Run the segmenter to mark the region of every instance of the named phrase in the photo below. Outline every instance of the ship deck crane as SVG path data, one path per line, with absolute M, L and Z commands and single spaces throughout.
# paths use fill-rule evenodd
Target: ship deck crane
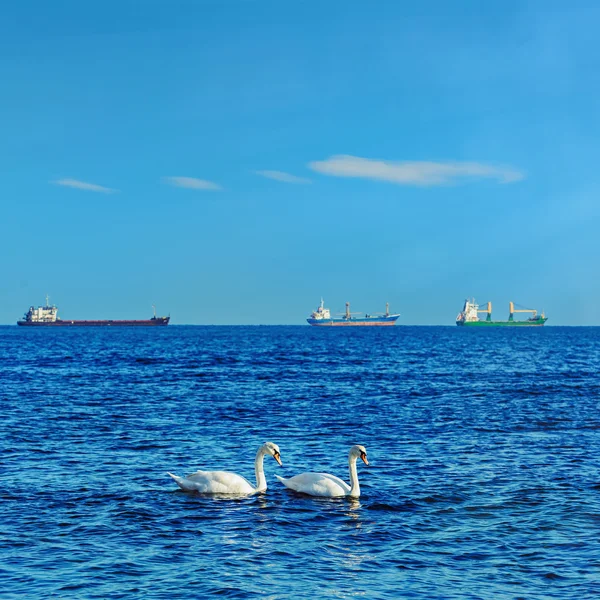
M 514 321 L 514 313 L 532 313 L 531 319 L 535 319 L 537 316 L 537 310 L 535 309 L 520 308 L 516 309 L 514 304 L 511 300 L 509 303 L 509 321 Z M 541 318 L 544 318 L 545 316 L 542 310 Z
M 477 313 L 487 313 L 486 321 L 491 321 L 492 306 L 492 302 L 487 302 L 487 305 L 485 309 L 479 309 L 478 308 Z
M 345 306 L 345 313 L 337 313 L 335 314 L 342 315 L 343 315 L 345 319 L 351 319 L 353 315 L 362 314 L 358 312 L 350 312 L 350 303 L 346 301 Z
M 380 313 L 373 313 L 378 316 L 382 316 L 389 317 L 391 314 L 389 310 L 389 302 L 386 302 L 386 309 L 384 313 L 378 312 Z

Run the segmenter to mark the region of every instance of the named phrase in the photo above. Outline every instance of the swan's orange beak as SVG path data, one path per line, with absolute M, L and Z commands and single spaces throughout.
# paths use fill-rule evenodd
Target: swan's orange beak
M 280 459 L 280 455 L 279 453 L 275 453 L 273 456 L 276 461 L 277 461 L 280 466 L 282 466 L 282 463 Z
M 364 463 L 368 466 L 369 464 L 366 454 L 362 453 L 361 454 L 360 456 Z

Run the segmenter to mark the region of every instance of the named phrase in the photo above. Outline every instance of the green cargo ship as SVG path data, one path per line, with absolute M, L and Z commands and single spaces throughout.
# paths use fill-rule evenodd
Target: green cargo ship
M 516 308 L 512 300 L 509 304 L 509 317 L 507 321 L 496 321 L 492 320 L 492 303 L 488 302 L 485 309 L 480 309 L 474 299 L 467 299 L 462 310 L 458 315 L 456 319 L 456 325 L 461 326 L 496 326 L 543 326 L 547 319 L 543 311 L 539 316 L 536 309 Z M 523 320 L 514 320 L 514 313 L 529 313 L 533 316 Z M 479 319 L 479 313 L 487 313 L 486 319 Z

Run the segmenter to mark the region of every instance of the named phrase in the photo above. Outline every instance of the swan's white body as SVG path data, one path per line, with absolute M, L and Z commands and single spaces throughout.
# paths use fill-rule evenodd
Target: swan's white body
M 360 491 L 356 463 L 359 456 L 368 466 L 368 463 L 365 446 L 356 445 L 351 448 L 348 457 L 350 480 L 350 485 L 339 478 L 330 474 L 324 473 L 309 472 L 300 474 L 290 478 L 286 479 L 276 475 L 277 479 L 288 488 L 301 493 L 322 497 L 360 497 Z
M 204 494 L 214 494 L 247 495 L 265 491 L 267 487 L 263 466 L 264 456 L 267 454 L 273 456 L 277 462 L 281 465 L 279 448 L 275 443 L 267 442 L 260 447 L 256 455 L 255 462 L 256 487 L 243 477 L 235 473 L 224 471 L 198 471 L 186 477 L 181 477 L 168 473 L 182 490 Z

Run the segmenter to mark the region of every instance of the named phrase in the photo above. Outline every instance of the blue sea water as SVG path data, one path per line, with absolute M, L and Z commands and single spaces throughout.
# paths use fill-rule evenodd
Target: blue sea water
M 4 598 L 206 598 L 391 598 L 504 599 L 590 598 L 600 593 L 600 328 L 470 329 L 451 327 L 415 327 L 332 329 L 301 327 L 168 327 L 164 328 L 56 329 L 0 328 L 0 596 Z M 281 447 L 283 467 L 266 457 L 267 493 L 236 499 L 213 498 L 183 493 L 165 473 L 187 474 L 200 468 L 233 470 L 253 481 L 253 459 L 263 441 L 273 441 Z M 362 493 L 358 500 L 310 498 L 287 490 L 274 478 L 308 470 L 327 471 L 348 480 L 347 454 L 351 444 L 365 444 L 371 465 L 358 464 Z

